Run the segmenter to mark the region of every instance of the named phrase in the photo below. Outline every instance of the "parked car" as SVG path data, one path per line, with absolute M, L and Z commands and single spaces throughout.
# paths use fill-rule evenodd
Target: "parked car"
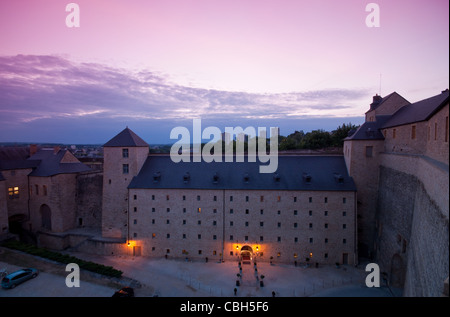
M 123 287 L 123 288 L 115 292 L 112 297 L 134 297 L 134 289 L 130 287 Z
M 32 278 L 35 278 L 39 273 L 38 269 L 32 268 L 25 268 L 27 269 L 22 269 L 9 274 L 4 277 L 1 282 L 1 286 L 6 289 L 13 288 L 17 285 L 22 283 Z

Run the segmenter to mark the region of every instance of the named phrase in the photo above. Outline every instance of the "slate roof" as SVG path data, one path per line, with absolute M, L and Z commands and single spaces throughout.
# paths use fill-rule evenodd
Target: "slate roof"
M 371 121 L 365 122 L 351 135 L 344 140 L 384 140 L 384 136 L 380 130 L 383 125 L 390 119 L 391 115 L 376 115 L 376 121 Z
M 427 120 L 449 102 L 449 91 L 445 89 L 441 94 L 416 102 L 405 106 L 401 108 L 396 112 L 392 116 L 382 127 L 383 128 L 393 127 Z
M 366 113 L 373 110 L 377 109 L 379 107 L 390 98 L 395 95 L 396 96 L 400 97 L 406 101 L 408 103 L 410 102 L 396 92 L 395 91 L 389 94 L 384 97 L 378 96 L 378 95 L 374 97 L 374 101 L 370 104 L 370 108 Z
M 127 127 L 106 143 L 102 146 L 107 147 L 148 147 L 149 145 L 131 130 Z
M 53 149 L 42 149 L 29 158 L 30 161 L 38 161 L 39 163 L 33 171 L 28 175 L 33 176 L 51 176 L 59 174 L 74 173 L 89 171 L 92 169 L 80 162 L 76 163 L 61 163 L 62 158 L 63 158 L 67 151 L 68 150 L 60 150 L 55 154 Z
M 161 189 L 225 189 L 248 190 L 284 190 L 341 191 L 357 191 L 353 180 L 348 174 L 343 156 L 278 156 L 278 169 L 276 173 L 259 173 L 259 167 L 262 163 L 257 158 L 257 162 L 203 162 L 184 162 L 174 163 L 169 156 L 149 156 L 137 176 L 133 178 L 128 188 Z

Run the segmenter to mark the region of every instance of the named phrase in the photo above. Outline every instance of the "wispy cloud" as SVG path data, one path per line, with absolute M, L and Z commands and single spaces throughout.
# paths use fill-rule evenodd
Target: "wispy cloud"
M 134 72 L 97 63 L 76 63 L 60 56 L 42 56 L 18 55 L 0 57 L 0 111 L 2 115 L 0 121 L 27 122 L 48 118 L 71 117 L 125 118 L 136 120 L 155 119 L 188 119 L 196 117 L 207 118 L 265 118 L 269 119 L 300 118 L 311 116 L 335 117 L 361 114 L 354 111 L 355 101 L 367 97 L 367 91 L 361 90 L 334 89 L 318 91 L 296 92 L 280 94 L 261 94 L 213 90 L 182 86 L 172 83 L 162 75 L 148 70 Z

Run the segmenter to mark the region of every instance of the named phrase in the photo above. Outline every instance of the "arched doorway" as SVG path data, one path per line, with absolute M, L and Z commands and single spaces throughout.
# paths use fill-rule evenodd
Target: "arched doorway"
M 241 249 L 240 253 L 242 262 L 245 263 L 251 263 L 251 262 L 253 255 L 253 250 L 250 246 L 246 245 L 244 245 Z
M 44 204 L 40 207 L 41 223 L 41 227 L 44 229 L 48 230 L 52 230 L 51 221 L 51 210 L 49 206 L 45 204 Z

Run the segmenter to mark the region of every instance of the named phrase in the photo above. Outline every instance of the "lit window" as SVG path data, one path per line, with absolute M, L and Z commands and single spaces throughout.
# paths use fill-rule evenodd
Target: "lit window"
M 19 187 L 9 187 L 8 190 L 8 194 L 10 199 L 14 199 L 19 198 Z

